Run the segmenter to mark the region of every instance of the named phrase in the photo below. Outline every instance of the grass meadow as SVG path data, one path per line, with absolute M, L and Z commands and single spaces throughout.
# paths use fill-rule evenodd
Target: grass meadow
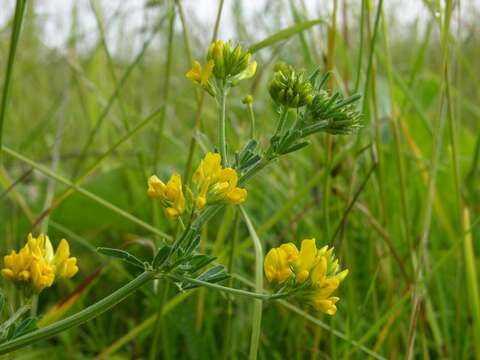
M 195 0 L 129 1 L 78 0 L 60 16 L 68 25 L 52 31 L 53 13 L 42 11 L 42 2 L 1 0 L 0 40 L 0 252 L 2 256 L 24 247 L 28 234 L 48 234 L 55 248 L 64 237 L 78 265 L 78 272 L 40 291 L 31 291 L 27 281 L 12 281 L 4 274 L 0 281 L 0 355 L 10 359 L 174 359 L 480 359 L 480 298 L 478 286 L 480 223 L 480 36 L 478 3 L 462 0 L 331 0 L 327 1 L 287 0 L 209 0 L 199 6 Z M 313 279 L 313 269 L 302 286 L 297 262 L 287 268 L 290 277 L 283 287 L 264 277 L 263 262 L 268 251 L 290 241 L 300 248 L 302 239 L 316 238 L 316 247 L 333 246 L 341 268 L 350 270 L 334 295 L 340 298 L 333 316 L 318 310 L 301 296 Z M 292 76 L 293 70 L 278 71 L 280 60 L 306 78 L 324 80 L 321 92 L 314 83 L 314 93 L 338 107 L 341 120 L 325 115 L 322 130 L 294 143 L 288 154 L 272 148 L 288 126 L 293 129 L 307 117 L 311 99 L 299 97 L 287 104 L 284 92 L 273 93 L 271 82 L 275 76 Z M 239 206 L 211 187 L 204 210 L 197 196 L 195 169 L 207 153 L 216 151 L 238 172 L 239 186 L 249 193 Z M 216 73 L 221 67 L 214 48 L 209 83 L 184 76 L 198 59 L 207 78 L 209 43 L 218 39 L 241 44 L 256 68 L 237 82 Z M 182 176 L 187 211 L 179 217 L 164 212 L 166 206 L 181 212 L 183 206 L 164 193 L 158 202 L 147 195 L 147 181 L 153 173 L 165 182 L 173 172 Z M 226 153 L 222 148 L 222 123 L 225 127 Z

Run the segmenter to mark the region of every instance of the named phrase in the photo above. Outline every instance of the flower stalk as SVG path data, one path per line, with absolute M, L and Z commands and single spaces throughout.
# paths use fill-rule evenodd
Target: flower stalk
M 228 166 L 227 148 L 226 141 L 226 100 L 228 89 L 224 86 L 222 86 L 219 92 L 218 99 L 218 115 L 219 113 L 218 126 L 219 149 L 222 160 L 222 164 L 224 167 Z

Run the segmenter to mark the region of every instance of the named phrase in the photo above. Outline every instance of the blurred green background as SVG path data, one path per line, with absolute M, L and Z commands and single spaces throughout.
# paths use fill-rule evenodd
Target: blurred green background
M 364 127 L 354 135 L 334 137 L 329 152 L 327 135 L 317 135 L 310 146 L 282 159 L 249 183 L 246 207 L 254 221 L 265 251 L 281 243 L 315 237 L 320 244 L 334 245 L 341 264 L 351 272 L 339 291 L 339 309 L 334 318 L 318 314 L 301 304 L 265 302 L 259 356 L 263 359 L 324 359 L 405 358 L 411 338 L 412 298 L 421 293 L 415 328 L 413 358 L 480 359 L 480 315 L 477 278 L 480 207 L 480 123 L 479 2 L 470 1 L 278 0 L 250 1 L 90 1 L 28 1 L 15 57 L 4 124 L 0 174 L 0 229 L 2 254 L 21 247 L 28 232 L 47 232 L 55 245 L 63 236 L 69 240 L 80 267 L 79 275 L 40 294 L 40 315 L 62 300 L 100 266 L 102 271 L 83 290 L 79 301 L 69 310 L 70 314 L 108 295 L 136 275 L 138 270 L 96 253 L 95 246 L 126 247 L 140 258 L 150 259 L 161 239 L 144 227 L 112 209 L 112 205 L 171 235 L 176 225 L 166 220 L 146 195 L 146 178 L 153 173 L 164 179 L 173 171 L 184 173 L 192 138 L 196 141 L 194 164 L 216 143 L 216 110 L 214 100 L 198 91 L 184 76 L 194 59 L 204 59 L 219 14 L 219 39 L 238 41 L 248 47 L 288 27 L 318 18 L 323 21 L 253 54 L 259 66 L 255 77 L 232 90 L 227 106 L 229 144 L 236 151 L 248 138 L 248 112 L 240 99 L 252 93 L 260 143 L 265 147 L 275 126 L 275 110 L 267 90 L 274 63 L 281 60 L 307 71 L 333 71 L 331 87 L 346 95 L 360 93 Z M 248 358 L 252 301 L 202 289 L 180 294 L 171 284 L 163 297 L 164 315 L 157 317 L 161 289 L 167 285 L 161 282 L 140 291 L 109 312 L 80 327 L 15 353 L 15 359 L 58 358 L 148 358 L 156 323 L 162 338 L 156 358 L 177 359 Z M 233 258 L 229 259 L 234 225 L 234 208 L 221 213 L 205 228 L 201 247 L 233 270 L 232 286 L 248 288 L 239 278 L 253 280 L 254 253 L 246 228 L 242 223 Z M 3 89 L 12 31 L 14 1 L 0 1 L 0 85 Z M 102 199 L 103 203 L 77 192 L 58 202 L 68 187 L 57 176 L 74 181 L 84 174 L 80 186 Z M 111 152 L 121 139 L 163 104 L 164 112 Z M 16 292 L 3 278 L 1 288 L 14 307 Z M 49 168 L 58 178 L 44 175 L 38 168 Z M 39 221 L 53 202 L 55 208 Z M 23 162 L 12 150 L 31 160 Z

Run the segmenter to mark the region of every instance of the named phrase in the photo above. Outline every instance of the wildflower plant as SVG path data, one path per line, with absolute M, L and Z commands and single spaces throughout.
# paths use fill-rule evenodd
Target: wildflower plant
M 260 135 L 255 132 L 254 99 L 250 94 L 242 102 L 247 106 L 251 123 L 250 136 L 237 152 L 230 146 L 226 136 L 226 101 L 231 88 L 255 75 L 258 66 L 251 53 L 240 45 L 218 40 L 209 45 L 203 64 L 196 61 L 185 76 L 216 99 L 218 110 L 218 140 L 215 148 L 211 148 L 198 163 L 191 179 L 182 177 L 176 171 L 166 180 L 152 174 L 146 182 L 146 194 L 163 208 L 165 217 L 176 224 L 177 233 L 162 239 L 152 258 L 141 259 L 126 250 L 106 247 L 98 248 L 101 254 L 123 260 L 141 271 L 133 280 L 107 297 L 72 316 L 0 345 L 0 354 L 48 337 L 89 320 L 107 310 L 153 279 L 165 279 L 171 281 L 181 291 L 203 286 L 231 294 L 256 299 L 252 320 L 251 357 L 256 357 L 261 320 L 262 300 L 293 298 L 306 307 L 311 306 L 320 312 L 332 315 L 337 311 L 336 304 L 339 298 L 333 295 L 347 274 L 347 270 L 341 271 L 332 249 L 327 246 L 318 249 L 314 239 L 302 240 L 300 250 L 291 242 L 269 250 L 264 262 L 262 245 L 243 205 L 248 199 L 248 181 L 281 156 L 297 151 L 309 144 L 308 137 L 321 132 L 337 135 L 349 134 L 360 126 L 360 115 L 355 108 L 355 103 L 360 97 L 356 95 L 344 98 L 338 93 L 331 95 L 324 89 L 329 73 L 321 78 L 318 70 L 311 75 L 284 63 L 276 64 L 268 90 L 277 110 L 277 118 L 270 134 L 261 134 L 269 140 L 267 147 L 262 149 Z M 248 291 L 218 284 L 229 277 L 226 268 L 213 256 L 201 250 L 202 227 L 226 206 L 235 207 L 247 226 L 255 248 L 255 291 Z M 27 284 L 37 293 L 54 284 L 57 278 L 70 278 L 77 272 L 76 259 L 70 257 L 68 243 L 62 239 L 55 253 L 48 237 L 41 235 L 37 238 L 30 236 L 27 244 L 18 253 L 14 251 L 5 257 L 2 275 L 17 284 Z M 271 286 L 272 292 L 265 291 L 263 285 L 264 274 Z M 291 122 L 288 115 L 291 110 L 296 112 L 295 120 Z

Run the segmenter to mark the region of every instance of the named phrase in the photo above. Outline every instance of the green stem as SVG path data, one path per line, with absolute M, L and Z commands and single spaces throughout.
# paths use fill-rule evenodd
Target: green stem
M 219 149 L 222 161 L 222 165 L 225 167 L 228 166 L 227 152 L 226 141 L 226 118 L 225 120 L 226 114 L 226 97 L 228 91 L 225 86 L 221 86 L 220 93 L 218 97 L 218 108 L 219 114 L 218 127 L 219 145 Z
M 232 348 L 231 342 L 232 336 L 232 326 L 233 304 L 232 299 L 229 297 L 227 301 L 227 311 L 226 330 L 226 334 L 224 343 L 223 356 L 224 360 L 229 359 L 231 354 L 236 352 Z M 229 274 L 233 273 L 234 260 L 235 256 L 235 249 L 238 242 L 239 237 L 240 219 L 238 212 L 236 211 L 235 216 L 233 234 L 230 238 L 230 250 L 228 260 L 227 270 Z M 233 287 L 234 283 L 234 279 L 232 275 L 229 280 L 229 287 Z
M 250 103 L 246 106 L 248 106 L 248 109 L 250 121 L 250 138 L 253 139 L 255 138 L 256 128 L 255 113 L 254 115 L 253 107 L 251 103 Z
M 255 250 L 255 289 L 257 293 L 261 293 L 263 290 L 263 252 L 261 243 L 247 213 L 241 205 L 239 208 L 249 231 Z M 249 360 L 255 360 L 257 357 L 259 345 L 259 340 L 261 331 L 262 311 L 262 299 L 258 299 L 254 301 L 254 305 L 252 319 L 252 331 L 249 356 Z
M 26 1 L 22 0 L 17 0 L 16 5 L 14 17 L 10 42 L 10 46 L 6 70 L 2 96 L 0 110 L 0 156 L 1 154 L 1 147 L 3 135 L 3 129 L 4 121 L 6 114 L 7 105 L 9 96 L 10 84 L 13 68 L 16 51 L 22 22 L 25 8 Z
M 282 131 L 287 118 L 288 111 L 288 107 L 283 107 L 281 111 L 281 112 L 278 124 L 274 134 L 274 137 L 280 134 L 281 134 Z
M 251 292 L 235 288 L 228 287 L 214 283 L 211 283 L 196 279 L 188 277 L 182 276 L 166 275 L 171 279 L 175 281 L 179 280 L 202 286 L 216 290 L 221 291 L 235 295 L 247 297 L 256 299 L 260 301 L 260 303 L 264 300 L 272 300 L 282 298 L 288 295 L 285 293 L 271 294 L 267 294 L 259 292 Z M 263 279 L 263 273 L 262 275 L 262 281 Z M 261 314 L 260 319 L 261 321 Z
M 146 283 L 154 278 L 155 273 L 150 271 L 146 271 L 113 293 L 96 303 L 73 315 L 57 322 L 53 324 L 32 332 L 0 345 L 0 355 L 5 354 L 17 349 L 41 340 L 49 338 L 70 328 L 78 326 L 100 315 L 122 301 Z

